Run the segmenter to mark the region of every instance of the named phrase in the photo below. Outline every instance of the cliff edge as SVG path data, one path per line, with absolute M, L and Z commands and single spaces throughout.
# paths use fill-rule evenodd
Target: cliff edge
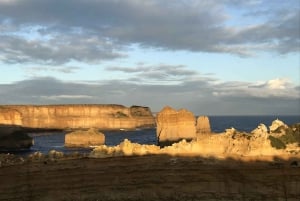
M 76 129 L 85 128 L 112 129 L 132 129 L 150 127 L 155 127 L 155 119 L 152 114 L 150 108 L 147 107 L 137 106 L 126 107 L 122 105 L 102 105 L 98 104 L 92 105 L 86 105 L 8 105 L 0 106 L 0 124 L 7 125 L 14 125 L 29 128 L 54 129 Z

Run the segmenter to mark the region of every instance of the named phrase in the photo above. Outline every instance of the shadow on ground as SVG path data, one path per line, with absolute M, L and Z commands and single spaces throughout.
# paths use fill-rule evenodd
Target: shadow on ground
M 62 159 L 51 159 L 27 162 L 0 168 L 0 200 L 23 201 L 46 200 L 84 201 L 93 200 L 128 200 L 132 201 L 139 200 L 296 200 L 300 200 L 300 158 L 292 158 L 284 160 L 279 158 L 272 158 L 272 160 L 259 160 L 251 159 L 246 162 L 235 158 L 228 158 L 223 160 L 214 158 L 192 157 L 179 157 L 163 155 L 117 157 L 98 159 L 84 158 Z

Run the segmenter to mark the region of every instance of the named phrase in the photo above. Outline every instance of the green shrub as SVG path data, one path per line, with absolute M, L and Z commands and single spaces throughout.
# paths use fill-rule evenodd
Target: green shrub
M 271 141 L 271 146 L 277 149 L 285 149 L 286 147 L 285 143 L 283 142 L 279 139 L 272 136 L 269 136 L 269 140 Z
M 286 144 L 295 143 L 299 143 L 300 141 L 300 134 L 299 132 L 295 132 L 290 128 L 289 128 L 286 130 L 286 134 L 279 137 L 280 140 Z

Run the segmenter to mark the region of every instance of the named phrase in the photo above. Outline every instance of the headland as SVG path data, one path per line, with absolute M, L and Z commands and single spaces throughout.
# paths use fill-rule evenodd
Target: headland
M 53 150 L 46 155 L 37 152 L 25 158 L 9 154 L 0 154 L 0 187 L 1 191 L 0 200 L 77 200 L 81 201 L 92 200 L 185 200 L 285 200 L 296 201 L 300 199 L 300 124 L 288 125 L 276 118 L 269 127 L 261 123 L 249 133 L 230 128 L 221 133 L 212 133 L 208 117 L 202 116 L 196 119 L 192 113 L 186 110 L 175 110 L 168 107 L 159 113 L 156 119 L 158 144 L 148 145 L 133 143 L 126 139 L 118 145 L 114 146 L 99 145 L 94 148 L 92 152 L 85 154 L 76 153 L 66 154 Z M 76 141 L 85 141 L 83 137 L 98 134 L 91 130 L 87 134 L 75 133 Z M 170 145 L 161 146 L 160 141 L 164 142 L 169 141 Z M 141 115 L 136 107 L 136 114 Z

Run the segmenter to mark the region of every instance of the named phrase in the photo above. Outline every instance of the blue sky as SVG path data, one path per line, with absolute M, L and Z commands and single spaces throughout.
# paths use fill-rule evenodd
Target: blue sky
M 281 1 L 277 0 L 270 1 L 256 0 L 243 1 L 233 0 L 149 0 L 145 1 L 131 0 L 97 0 L 93 1 L 75 0 L 56 1 L 50 0 L 0 0 L 0 104 L 40 104 L 93 103 L 105 104 L 112 103 L 128 105 L 147 105 L 154 111 L 158 111 L 167 104 L 176 108 L 187 108 L 198 114 L 219 115 L 300 114 L 300 36 L 299 18 L 300 2 L 296 0 Z

